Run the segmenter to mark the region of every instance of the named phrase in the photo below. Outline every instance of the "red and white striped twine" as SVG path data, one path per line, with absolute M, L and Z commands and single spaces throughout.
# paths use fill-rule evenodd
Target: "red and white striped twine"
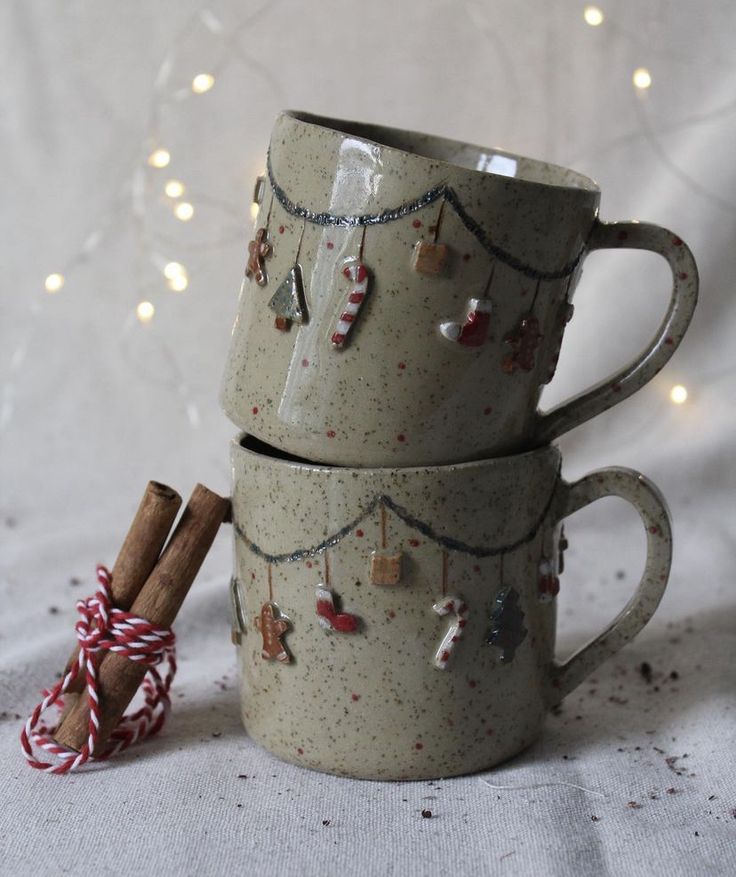
M 22 752 L 30 766 L 48 773 L 63 774 L 79 767 L 89 760 L 106 759 L 127 748 L 138 740 L 155 735 L 164 725 L 170 706 L 169 691 L 176 672 L 175 635 L 170 629 L 160 628 L 139 617 L 115 608 L 112 604 L 110 589 L 112 578 L 105 566 L 97 566 L 98 589 L 95 595 L 77 603 L 76 607 L 81 617 L 75 628 L 80 647 L 79 659 L 53 688 L 42 691 L 43 699 L 35 708 L 23 727 L 20 737 Z M 149 667 L 142 685 L 144 705 L 134 713 L 124 716 L 111 735 L 108 747 L 100 754 L 93 755 L 99 731 L 100 713 L 97 689 L 97 667 L 105 650 L 115 652 Z M 54 704 L 60 714 L 64 706 L 63 695 L 80 673 L 85 673 L 87 697 L 90 711 L 88 740 L 79 752 L 63 747 L 52 738 L 57 727 L 49 727 L 40 720 L 43 712 Z M 36 760 L 33 750 L 34 745 L 57 757 L 59 764 Z M 166 677 L 162 677 L 154 667 L 165 660 L 169 663 Z

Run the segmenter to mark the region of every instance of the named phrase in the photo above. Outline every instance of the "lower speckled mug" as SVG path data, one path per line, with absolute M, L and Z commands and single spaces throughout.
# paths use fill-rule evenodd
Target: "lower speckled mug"
M 486 461 L 423 468 L 347 469 L 291 461 L 249 437 L 232 442 L 235 573 L 231 588 L 241 676 L 242 717 L 249 736 L 282 759 L 335 774 L 374 779 L 435 778 L 486 769 L 527 747 L 540 733 L 545 712 L 641 630 L 654 612 L 665 589 L 671 563 L 671 531 L 667 508 L 659 492 L 645 477 L 625 468 L 603 468 L 570 485 L 560 477 L 561 453 L 554 447 Z M 647 534 L 647 558 L 641 582 L 628 604 L 604 632 L 562 665 L 554 661 L 556 601 L 565 543 L 560 521 L 581 508 L 609 494 L 627 499 L 640 514 Z

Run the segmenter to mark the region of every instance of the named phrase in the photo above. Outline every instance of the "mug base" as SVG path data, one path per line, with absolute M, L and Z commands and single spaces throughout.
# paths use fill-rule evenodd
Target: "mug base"
M 462 760 L 439 763 L 425 758 L 411 765 L 407 763 L 400 766 L 388 763 L 382 768 L 365 769 L 358 746 L 354 750 L 355 762 L 349 765 L 331 763 L 330 758 L 312 754 L 294 752 L 273 744 L 248 730 L 244 723 L 247 737 L 280 761 L 317 772 L 345 778 L 372 781 L 397 782 L 435 780 L 482 773 L 500 766 L 531 747 L 541 736 L 541 728 L 507 746 L 496 747 L 492 753 L 471 752 Z

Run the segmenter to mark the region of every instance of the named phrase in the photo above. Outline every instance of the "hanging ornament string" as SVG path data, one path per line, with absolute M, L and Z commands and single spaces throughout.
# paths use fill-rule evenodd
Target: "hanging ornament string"
M 475 546 L 452 537 L 440 535 L 430 524 L 416 517 L 386 494 L 376 495 L 360 513 L 351 521 L 332 535 L 311 547 L 299 548 L 285 553 L 271 554 L 249 538 L 237 521 L 233 521 L 234 531 L 253 554 L 272 564 L 278 564 L 298 561 L 313 557 L 335 546 L 351 533 L 383 504 L 400 518 L 407 526 L 418 531 L 428 539 L 449 550 L 480 558 L 503 555 L 533 540 L 552 507 L 555 495 L 554 485 L 539 516 L 527 533 L 508 543 L 496 546 Z
M 63 774 L 82 766 L 87 761 L 109 758 L 140 740 L 157 734 L 164 725 L 170 706 L 169 691 L 176 672 L 175 635 L 170 629 L 160 629 L 144 619 L 113 607 L 111 597 L 111 574 L 103 565 L 97 568 L 98 589 L 95 595 L 77 603 L 77 610 L 81 616 L 75 627 L 80 646 L 79 659 L 53 688 L 43 692 L 44 698 L 35 708 L 25 724 L 20 736 L 22 752 L 30 766 L 48 773 Z M 142 685 L 144 705 L 134 713 L 124 716 L 110 737 L 110 745 L 99 755 L 93 755 L 99 730 L 100 708 L 97 687 L 97 668 L 105 651 L 114 652 L 149 667 Z M 41 722 L 42 713 L 54 704 L 60 713 L 63 709 L 63 695 L 80 673 L 85 675 L 90 712 L 89 737 L 80 751 L 71 750 L 58 744 L 52 737 L 56 729 Z M 34 754 L 34 745 L 57 757 L 60 763 L 40 762 Z M 168 664 L 166 676 L 162 678 L 155 666 L 166 660 Z
M 556 271 L 545 271 L 534 268 L 492 242 L 483 228 L 466 210 L 454 190 L 445 183 L 438 184 L 414 199 L 373 214 L 340 215 L 327 212 L 316 212 L 291 200 L 275 178 L 269 150 L 267 157 L 267 173 L 274 196 L 287 213 L 303 218 L 307 222 L 318 225 L 352 227 L 384 224 L 404 218 L 443 198 L 454 210 L 463 225 L 476 239 L 486 252 L 525 276 L 535 279 L 554 280 L 566 277 L 573 273 L 585 253 L 587 239 L 573 259 Z
M 440 206 L 437 219 L 435 225 L 429 230 L 433 232 L 433 236 L 434 244 L 438 242 L 439 235 L 444 211 L 447 201 L 446 197 L 443 197 Z

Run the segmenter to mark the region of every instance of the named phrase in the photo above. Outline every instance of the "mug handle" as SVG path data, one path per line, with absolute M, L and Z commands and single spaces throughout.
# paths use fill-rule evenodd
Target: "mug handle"
M 644 572 L 636 590 L 624 608 L 603 632 L 561 664 L 553 662 L 550 671 L 549 688 L 549 706 L 556 704 L 582 682 L 588 675 L 641 631 L 655 611 L 663 595 L 670 572 L 672 552 L 671 522 L 666 502 L 657 487 L 644 476 L 633 470 L 620 467 L 612 467 L 593 472 L 573 484 L 561 483 L 558 510 L 558 521 L 605 496 L 618 496 L 630 502 L 640 515 L 647 535 L 647 552 Z
M 638 357 L 618 372 L 585 391 L 544 413 L 539 414 L 533 434 L 536 446 L 545 444 L 612 407 L 630 396 L 648 382 L 663 368 L 679 345 L 690 323 L 698 297 L 698 272 L 692 253 L 685 243 L 671 231 L 653 224 L 634 221 L 605 223 L 596 220 L 587 243 L 588 252 L 598 249 L 643 249 L 657 253 L 666 259 L 672 271 L 673 283 L 669 306 L 663 321 L 651 342 Z

